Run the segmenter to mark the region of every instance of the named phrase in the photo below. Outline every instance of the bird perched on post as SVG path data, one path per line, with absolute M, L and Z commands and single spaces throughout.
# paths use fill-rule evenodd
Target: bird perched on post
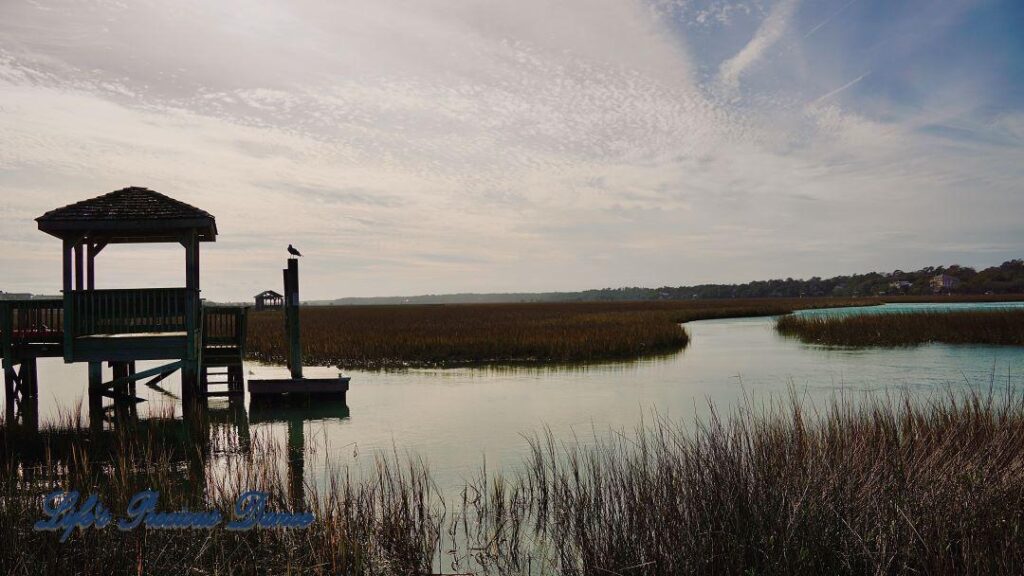
M 302 255 L 301 253 L 290 244 L 288 246 L 288 253 L 294 256 L 301 257 Z

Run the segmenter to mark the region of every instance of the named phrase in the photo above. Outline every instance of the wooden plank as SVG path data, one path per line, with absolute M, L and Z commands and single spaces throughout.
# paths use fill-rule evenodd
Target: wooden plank
M 105 390 L 99 393 L 102 396 L 113 399 L 117 402 L 131 402 L 138 403 L 145 402 L 145 399 L 129 394 L 116 392 L 111 390 Z
M 60 343 L 33 343 L 17 346 L 15 355 L 27 358 L 50 357 L 63 357 L 63 345 Z
M 203 394 L 207 397 L 223 397 L 240 396 L 244 394 L 244 390 L 223 390 L 219 391 L 208 391 Z
M 75 352 L 73 358 L 74 362 L 99 361 L 165 360 L 185 358 L 187 341 L 184 335 L 151 336 L 140 335 L 110 338 L 100 337 L 80 337 L 75 340 Z
M 177 367 L 166 371 L 156 376 L 144 383 L 145 386 L 151 388 L 157 388 L 157 384 L 173 374 L 177 369 Z
M 248 386 L 250 395 L 268 395 L 294 393 L 305 394 L 335 393 L 344 394 L 349 388 L 350 377 L 340 377 L 334 378 L 272 379 L 249 379 Z
M 119 385 L 126 384 L 150 377 L 156 375 L 167 373 L 172 373 L 183 366 L 183 361 L 179 360 L 165 365 L 129 374 L 102 384 L 103 388 L 111 388 Z

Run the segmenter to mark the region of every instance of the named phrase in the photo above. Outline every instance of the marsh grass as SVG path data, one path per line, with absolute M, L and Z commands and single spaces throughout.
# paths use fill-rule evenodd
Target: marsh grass
M 392 460 L 382 459 L 372 480 L 354 483 L 344 474 L 332 474 L 324 489 L 291 493 L 287 475 L 288 450 L 268 436 L 255 435 L 240 452 L 212 434 L 212 445 L 193 436 L 200 413 L 178 420 L 149 420 L 143 425 L 127 423 L 101 433 L 82 426 L 78 417 L 68 417 L 58 424 L 33 434 L 5 425 L 0 433 L 0 542 L 0 574 L 429 574 L 438 542 L 443 511 L 437 511 L 425 467 L 403 466 Z M 113 513 L 122 517 L 132 495 L 143 489 L 160 491 L 160 511 L 217 510 L 230 520 L 237 495 L 250 489 L 269 493 L 271 510 L 313 511 L 317 521 L 306 530 L 265 529 L 237 532 L 223 530 L 136 530 L 123 533 L 112 526 L 102 529 L 76 530 L 64 544 L 54 532 L 33 532 L 32 525 L 42 518 L 42 496 L 57 488 L 98 494 Z M 212 463 L 211 453 L 231 456 Z
M 788 315 L 777 318 L 775 326 L 780 334 L 796 337 L 806 343 L 840 346 L 906 346 L 932 342 L 965 344 L 1024 345 L 1024 310 L 1005 309 L 999 310 L 935 312 L 920 312 L 807 316 Z
M 819 413 L 808 413 L 796 398 L 765 407 L 748 405 L 726 418 L 716 413 L 693 428 L 660 419 L 629 436 L 615 435 L 588 445 L 559 443 L 549 434 L 534 437 L 527 472 L 514 480 L 495 478 L 472 489 L 476 524 L 486 529 L 478 537 L 478 562 L 508 574 L 508 558 L 525 559 L 554 573 L 595 575 L 780 574 L 1015 574 L 1024 560 L 1024 406 L 1019 395 L 953 393 L 921 402 L 904 395 L 860 402 L 837 399 Z
M 675 352 L 686 346 L 689 338 L 681 323 L 703 319 L 773 315 L 805 308 L 852 305 L 853 301 L 832 299 L 607 302 L 438 305 L 301 307 L 303 362 L 309 365 L 337 365 L 344 368 L 378 368 L 416 366 L 443 366 L 492 363 L 566 363 L 629 359 Z M 251 359 L 273 363 L 286 362 L 287 350 L 281 312 L 266 311 L 250 314 L 247 348 Z M 874 303 L 860 299 L 857 304 Z
M 257 436 L 248 448 L 216 466 L 209 465 L 210 452 L 233 454 L 230 445 L 197 450 L 182 463 L 178 421 L 159 422 L 140 434 L 114 433 L 110 447 L 93 454 L 91 431 L 79 428 L 60 431 L 61 443 L 76 435 L 80 440 L 44 451 L 41 459 L 30 461 L 16 445 L 25 440 L 17 430 L 4 428 L 0 492 L 0 572 L 15 574 L 425 574 L 436 573 L 609 575 L 764 574 L 1018 574 L 1024 558 L 1024 401 L 1017 392 L 988 392 L 948 391 L 944 394 L 837 397 L 813 410 L 796 394 L 758 404 L 749 400 L 733 411 L 685 423 L 654 417 L 631 433 L 595 433 L 593 439 L 560 441 L 547 431 L 530 437 L 525 466 L 495 471 L 484 466 L 446 503 L 422 463 L 381 459 L 365 480 L 353 481 L 346 471 L 330 468 L 326 483 L 305 486 L 302 506 L 316 513 L 317 521 L 305 531 L 260 530 L 246 533 L 87 530 L 60 544 L 54 534 L 32 532 L 29 527 L 40 517 L 41 495 L 55 487 L 98 491 L 115 510 L 142 487 L 162 490 L 162 509 L 217 507 L 226 511 L 241 489 L 270 491 L 275 509 L 295 508 L 280 466 L 290 456 L 275 443 Z

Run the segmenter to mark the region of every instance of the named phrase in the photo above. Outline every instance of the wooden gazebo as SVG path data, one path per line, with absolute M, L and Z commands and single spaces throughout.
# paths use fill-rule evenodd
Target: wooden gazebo
M 145 188 L 130 187 L 56 209 L 37 218 L 38 229 L 62 240 L 63 294 L 60 300 L 8 301 L 0 309 L 0 323 L 9 406 L 12 390 L 15 397 L 34 393 L 36 356 L 62 356 L 66 362 L 89 362 L 90 390 L 98 390 L 107 395 L 126 395 L 136 381 L 147 377 L 156 382 L 181 369 L 183 395 L 206 392 L 211 366 L 228 366 L 229 391 L 241 393 L 241 358 L 244 348 L 245 308 L 203 307 L 200 297 L 200 243 L 216 241 L 217 231 L 215 218 L 206 211 Z M 179 243 L 185 250 L 184 286 L 160 288 L 95 289 L 96 258 L 107 245 L 153 242 Z M 136 360 L 174 360 L 166 365 L 136 373 Z M 102 382 L 101 362 L 109 362 L 115 373 L 112 381 Z
M 281 294 L 273 290 L 265 290 L 254 297 L 256 311 L 277 309 L 281 309 L 284 305 L 284 296 Z
M 119 355 L 135 360 L 175 358 L 182 359 L 183 379 L 188 379 L 192 361 L 198 357 L 198 330 L 200 282 L 200 242 L 214 242 L 217 234 L 215 219 L 209 213 L 146 188 L 130 187 L 50 211 L 37 219 L 39 229 L 63 241 L 64 358 L 66 362 L 120 360 Z M 95 290 L 95 257 L 110 243 L 179 242 L 185 249 L 185 287 L 148 289 Z M 112 334 L 145 334 L 145 338 L 128 338 L 113 351 L 103 336 Z

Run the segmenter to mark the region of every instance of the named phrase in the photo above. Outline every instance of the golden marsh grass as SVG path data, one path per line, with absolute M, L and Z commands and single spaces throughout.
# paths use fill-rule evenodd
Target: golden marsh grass
M 344 368 L 372 368 L 414 366 L 446 366 L 462 364 L 584 362 L 638 358 L 678 351 L 688 344 L 688 334 L 679 324 L 694 320 L 784 314 L 797 309 L 877 303 L 865 300 L 813 299 L 732 300 L 487 304 L 444 305 L 301 307 L 303 362 L 309 365 L 337 365 Z M 272 363 L 285 363 L 287 351 L 281 311 L 264 311 L 250 314 L 248 341 L 249 358 Z

